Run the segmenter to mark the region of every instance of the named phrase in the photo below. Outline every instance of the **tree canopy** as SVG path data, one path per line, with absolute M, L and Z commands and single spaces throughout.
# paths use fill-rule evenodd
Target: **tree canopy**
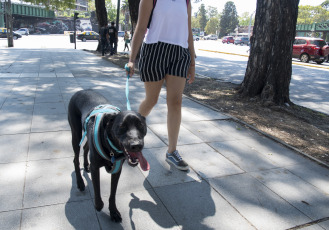
M 47 7 L 47 8 L 63 10 L 64 9 L 74 9 L 76 1 L 74 0 L 25 0 L 23 1 L 28 2 L 37 5 L 41 4 Z
M 221 16 L 220 21 L 220 36 L 223 36 L 235 31 L 234 30 L 237 28 L 239 22 L 238 19 L 237 11 L 234 2 L 230 1 L 226 2 L 226 3 Z
M 325 7 L 319 6 L 312 6 L 307 5 L 303 6 L 299 6 L 297 24 L 308 24 L 324 22 L 329 20 L 329 11 Z

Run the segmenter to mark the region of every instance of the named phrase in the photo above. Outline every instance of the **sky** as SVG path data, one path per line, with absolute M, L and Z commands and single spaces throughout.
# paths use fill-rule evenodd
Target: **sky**
M 253 13 L 256 9 L 256 4 L 257 0 L 202 0 L 202 2 L 195 4 L 197 3 L 192 3 L 193 11 L 193 13 L 197 12 L 199 8 L 202 3 L 205 4 L 206 8 L 209 6 L 217 7 L 219 13 L 221 13 L 224 8 L 225 3 L 228 1 L 233 1 L 237 9 L 238 15 L 240 15 L 245 12 Z M 308 5 L 317 6 L 326 0 L 300 0 L 299 6 L 300 5 Z M 190 1 L 193 2 L 193 1 L 194 0 Z

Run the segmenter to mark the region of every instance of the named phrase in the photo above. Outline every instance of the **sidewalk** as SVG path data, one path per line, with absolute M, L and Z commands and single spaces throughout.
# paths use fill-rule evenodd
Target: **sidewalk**
M 78 50 L 60 49 L 25 50 L 15 49 L 0 49 L 0 229 L 43 229 L 87 229 L 122 229 L 126 230 L 165 229 L 204 230 L 216 229 L 286 229 L 298 226 L 302 229 L 329 229 L 329 169 L 324 167 L 256 132 L 241 125 L 225 115 L 185 98 L 183 102 L 183 117 L 178 148 L 192 169 L 187 173 L 181 172 L 164 162 L 167 143 L 166 124 L 166 94 L 163 88 L 158 104 L 147 119 L 148 131 L 143 152 L 151 167 L 150 172 L 144 172 L 137 168 L 131 168 L 125 163 L 119 184 L 116 202 L 123 219 L 121 224 L 111 222 L 107 202 L 110 192 L 110 177 L 103 168 L 101 172 L 101 191 L 105 205 L 100 213 L 93 208 L 93 191 L 90 174 L 83 172 L 87 190 L 80 192 L 76 187 L 70 129 L 67 120 L 67 107 L 70 97 L 78 90 L 92 88 L 100 92 L 110 100 L 112 104 L 125 110 L 125 75 L 123 70 L 98 56 Z M 130 79 L 130 100 L 133 110 L 137 110 L 138 106 L 144 95 L 143 85 L 136 76 Z

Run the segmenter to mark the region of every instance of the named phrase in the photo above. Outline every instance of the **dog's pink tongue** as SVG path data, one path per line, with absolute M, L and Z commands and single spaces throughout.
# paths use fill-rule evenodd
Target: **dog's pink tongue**
M 150 166 L 146 159 L 144 157 L 142 153 L 143 152 L 133 152 L 135 153 L 130 153 L 130 155 L 137 157 L 139 161 L 139 163 L 143 171 L 147 171 L 150 170 Z

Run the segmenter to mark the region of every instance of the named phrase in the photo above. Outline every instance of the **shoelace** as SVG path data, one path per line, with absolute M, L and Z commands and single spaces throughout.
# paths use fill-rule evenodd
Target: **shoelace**
M 176 149 L 173 153 L 178 159 L 180 161 L 182 161 L 182 158 Z

